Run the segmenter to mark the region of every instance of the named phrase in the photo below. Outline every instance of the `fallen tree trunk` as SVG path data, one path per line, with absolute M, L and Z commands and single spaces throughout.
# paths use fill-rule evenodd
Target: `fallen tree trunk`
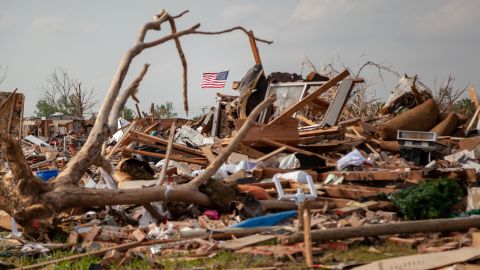
M 469 217 L 465 218 L 455 218 L 439 219 L 412 221 L 365 226 L 355 227 L 347 227 L 322 230 L 312 230 L 312 241 L 320 242 L 323 241 L 340 240 L 359 237 L 379 236 L 384 235 L 405 234 L 433 232 L 458 231 L 476 227 L 480 227 L 480 217 Z M 283 244 L 291 244 L 303 241 L 304 237 L 303 232 L 298 232 L 280 239 Z

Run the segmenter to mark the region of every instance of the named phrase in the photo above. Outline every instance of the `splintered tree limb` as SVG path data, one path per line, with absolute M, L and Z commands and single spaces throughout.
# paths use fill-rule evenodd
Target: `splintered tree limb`
M 180 59 L 181 59 L 183 70 L 183 93 L 184 105 L 184 109 L 187 115 L 188 115 L 189 107 L 188 102 L 187 81 L 187 62 L 185 56 L 185 55 L 181 46 L 179 38 L 175 38 L 174 40 L 175 42 L 176 48 L 179 54 Z M 175 22 L 172 16 L 170 19 L 169 17 L 169 21 L 171 28 L 172 34 L 175 34 L 177 31 Z
M 150 65 L 145 63 L 140 73 L 137 77 L 129 86 L 123 93 L 122 95 L 118 96 L 115 102 L 110 115 L 109 121 L 110 133 L 114 133 L 118 128 L 118 123 L 117 119 L 120 112 L 124 107 L 127 101 L 130 96 L 133 98 L 138 91 L 138 88 Z
M 192 34 L 212 35 L 215 35 L 222 34 L 235 31 L 235 30 L 239 30 L 244 32 L 247 36 L 250 36 L 248 31 L 244 28 L 239 26 L 235 27 L 232 27 L 232 28 L 220 31 L 211 32 L 201 31 L 196 31 Z M 255 40 L 261 42 L 268 44 L 272 44 L 274 42 L 254 37 Z
M 230 141 L 228 146 L 225 149 L 206 169 L 202 174 L 196 177 L 188 183 L 198 187 L 203 184 L 215 174 L 222 164 L 224 164 L 227 159 L 230 155 L 237 147 L 246 136 L 253 125 L 259 114 L 266 108 L 274 102 L 275 98 L 271 95 L 258 105 L 255 108 L 250 114 L 234 138 Z

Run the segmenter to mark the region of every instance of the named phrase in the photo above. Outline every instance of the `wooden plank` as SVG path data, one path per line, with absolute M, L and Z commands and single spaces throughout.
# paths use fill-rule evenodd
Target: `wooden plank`
M 267 138 L 262 138 L 262 142 L 269 145 L 279 147 L 286 147 L 286 150 L 288 150 L 292 152 L 295 152 L 303 154 L 309 156 L 316 156 L 320 158 L 325 159 L 325 157 L 321 155 L 308 151 L 292 146 L 281 143 Z
M 168 145 L 168 141 L 161 138 L 135 131 L 131 131 L 130 134 L 131 138 L 145 142 L 158 143 L 162 145 L 167 146 Z M 186 146 L 175 143 L 172 144 L 173 150 L 183 152 L 201 157 L 204 157 L 203 153 L 200 151 L 192 149 Z
M 319 175 L 319 181 L 324 181 L 329 174 L 333 174 L 337 176 L 343 176 L 345 181 L 403 181 L 408 180 L 417 182 L 429 178 L 445 177 L 445 178 L 462 180 L 468 182 L 476 182 L 475 171 L 474 169 L 450 168 L 449 169 L 437 170 L 435 175 L 428 176 L 424 176 L 422 170 L 398 171 L 391 170 L 385 171 L 333 171 L 321 173 Z
M 210 147 L 211 146 L 204 146 L 200 148 L 203 153 L 210 163 L 213 163 L 216 158 L 216 157 L 213 153 Z
M 249 39 L 250 44 L 253 56 L 254 56 L 255 64 L 262 64 L 261 59 L 259 53 L 259 51 L 255 40 L 253 31 L 249 31 L 248 33 Z
M 328 135 L 339 134 L 342 132 L 343 132 L 343 128 L 341 128 L 338 126 L 332 126 L 334 127 L 325 128 L 327 129 L 322 128 L 311 130 L 299 131 L 299 133 L 300 137 L 317 136 L 324 136 Z
M 262 152 L 252 148 L 243 144 L 239 144 L 236 149 L 236 152 L 247 155 L 248 156 L 251 158 L 259 158 L 265 155 L 266 154 Z
M 315 125 L 318 124 L 314 122 L 304 116 L 300 114 L 296 114 L 295 117 L 295 118 L 304 123 L 308 125 Z
M 177 124 L 176 120 L 174 120 L 171 125 L 169 136 L 168 143 L 166 151 L 166 156 L 161 170 L 160 177 L 157 184 L 162 185 L 164 181 L 168 167 L 171 154 Z
M 470 99 L 472 103 L 472 105 L 473 103 L 476 109 L 480 108 L 480 104 L 477 97 L 475 89 L 473 85 L 474 84 L 472 84 L 469 89 L 469 93 Z
M 248 236 L 239 238 L 227 241 L 224 242 L 219 245 L 221 248 L 232 250 L 237 250 L 242 248 L 270 240 L 277 238 L 277 235 L 265 235 L 255 234 Z
M 289 108 L 280 114 L 279 116 L 268 123 L 267 126 L 270 126 L 276 123 L 283 121 L 287 118 L 291 117 L 291 115 L 301 109 L 306 105 L 310 103 L 320 95 L 325 92 L 332 87 L 345 78 L 350 74 L 348 70 L 344 70 L 344 71 L 340 73 L 333 78 L 328 81 L 317 89 Z
M 263 124 L 256 123 L 249 131 L 247 135 L 242 141 L 243 144 L 251 145 L 260 142 L 262 138 L 266 138 L 287 144 L 295 145 L 299 143 L 300 138 L 298 128 L 298 120 L 293 118 L 289 118 L 282 122 L 272 126 L 267 126 Z M 235 126 L 238 131 L 246 120 L 243 119 L 235 119 Z
M 270 158 L 275 155 L 280 153 L 286 150 L 288 148 L 285 146 L 283 146 L 279 148 L 259 158 L 254 161 L 256 162 L 260 162 Z
M 370 187 L 358 185 L 327 185 L 323 187 L 323 191 L 325 191 L 327 195 L 331 197 L 342 198 L 357 200 L 363 198 L 368 198 L 377 197 L 380 193 L 389 194 L 394 193 L 399 190 L 392 188 L 384 188 Z
M 474 124 L 477 122 L 477 118 L 479 117 L 480 111 L 480 107 L 478 108 L 477 108 L 468 125 L 465 131 L 466 134 L 468 134 L 471 129 L 472 129 Z
M 158 153 L 145 151 L 133 149 L 128 149 L 124 148 L 123 151 L 124 152 L 131 154 L 138 154 L 163 159 L 167 156 L 164 154 Z M 189 163 L 207 166 L 208 162 L 200 159 L 186 158 L 174 155 L 171 155 L 170 159 L 172 160 Z

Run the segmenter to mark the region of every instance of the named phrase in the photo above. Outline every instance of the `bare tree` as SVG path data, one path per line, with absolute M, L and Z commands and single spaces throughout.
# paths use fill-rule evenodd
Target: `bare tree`
M 454 110 L 454 106 L 459 99 L 468 88 L 466 85 L 464 88 L 454 88 L 453 86 L 455 79 L 453 75 L 449 75 L 449 76 L 446 82 L 436 90 L 435 89 L 434 99 L 439 107 L 441 111 L 450 111 Z
M 198 176 L 188 183 L 167 188 L 166 186 L 156 186 L 144 189 L 118 190 L 109 190 L 87 189 L 77 187 L 82 177 L 91 165 L 99 166 L 108 173 L 113 173 L 113 166 L 101 154 L 105 139 L 117 130 L 117 119 L 128 98 L 135 94 L 142 79 L 149 67 L 146 63 L 135 80 L 120 95 L 120 90 L 133 59 L 144 50 L 174 40 L 176 44 L 180 44 L 179 38 L 186 35 L 198 34 L 209 35 L 221 34 L 238 30 L 248 33 L 243 27 L 236 27 L 216 32 L 209 32 L 199 31 L 200 23 L 185 30 L 176 32 L 175 20 L 187 12 L 172 16 L 162 10 L 158 15 L 154 16 L 154 20 L 145 24 L 140 30 L 135 44 L 123 57 L 97 116 L 95 124 L 86 142 L 82 148 L 72 159 L 64 170 L 53 180 L 46 182 L 41 181 L 33 175 L 24 157 L 18 142 L 1 130 L 0 137 L 4 142 L 2 148 L 14 177 L 5 177 L 0 183 L 0 208 L 10 214 L 23 228 L 25 233 L 41 230 L 42 225 L 48 226 L 55 213 L 75 206 L 98 206 L 145 203 L 155 201 L 171 200 L 188 202 L 206 206 L 211 204 L 209 197 L 197 189 L 203 184 L 214 174 L 249 131 L 259 113 L 273 102 L 273 98 L 268 98 L 256 107 L 246 120 L 236 136 L 219 156 L 206 169 L 203 174 Z M 145 41 L 145 37 L 148 31 L 159 31 L 164 22 L 170 23 L 172 33 L 152 41 Z
M 82 83 L 77 79 L 72 78 L 65 69 L 60 68 L 49 74 L 47 78 L 46 83 L 43 87 L 44 95 L 37 104 L 37 115 L 45 116 L 45 111 L 52 111 L 75 116 L 83 117 L 96 105 L 96 101 L 94 99 L 94 93 L 93 89 L 86 90 L 82 87 Z

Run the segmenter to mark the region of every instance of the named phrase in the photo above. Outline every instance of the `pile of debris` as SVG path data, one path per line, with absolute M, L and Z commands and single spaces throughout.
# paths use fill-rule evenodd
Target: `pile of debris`
M 480 168 L 479 103 L 473 91 L 471 98 L 476 110 L 472 118 L 447 110 L 436 103 L 430 90 L 415 78 L 403 77 L 377 115 L 352 116 L 350 99 L 354 88 L 364 81 L 345 70 L 330 77 L 312 71 L 305 79 L 296 74 L 280 73 L 265 74 L 256 51 L 257 64 L 250 69 L 241 81 L 233 83 L 239 96 L 218 95 L 215 106 L 198 120 L 156 119 L 154 115 L 140 115 L 132 122 L 114 120 L 115 133 L 110 138 L 102 137 L 101 130 L 112 126 L 111 121 L 97 129 L 96 123 L 88 137 L 72 133 L 64 136 L 56 143 L 48 143 L 31 134 L 22 139 L 22 148 L 29 168 L 22 167 L 22 158 L 15 154 L 17 142 L 4 134 L 2 149 L 10 167 L 3 170 L 4 181 L 10 182 L 17 178 L 22 202 L 6 208 L 1 218 L 0 227 L 12 231 L 11 238 L 1 239 L 5 249 L 12 254 L 31 256 L 47 254 L 60 248 L 80 254 L 22 267 L 30 269 L 89 256 L 101 256 L 103 265 L 122 265 L 136 257 L 146 260 L 154 267 L 159 258 L 194 259 L 211 257 L 224 250 L 242 254 L 273 256 L 278 259 L 277 267 L 288 266 L 287 262 L 303 264 L 331 269 L 414 269 L 432 269 L 474 260 L 480 256 L 480 233 L 469 229 L 480 227 L 480 217 L 474 217 L 480 207 L 480 190 L 476 185 Z M 329 250 L 345 250 L 356 244 L 371 241 L 378 241 L 415 247 L 422 254 L 373 262 L 350 261 L 326 265 L 322 255 Z M 65 244 L 50 241 L 53 231 L 69 234 Z M 33 171 L 38 178 L 31 181 L 38 190 L 27 189 L 24 183 L 31 176 L 24 171 Z M 94 158 L 82 173 L 84 164 L 77 162 L 79 158 Z M 79 182 L 63 176 L 74 174 L 79 169 Z M 30 208 L 12 210 L 30 204 Z

